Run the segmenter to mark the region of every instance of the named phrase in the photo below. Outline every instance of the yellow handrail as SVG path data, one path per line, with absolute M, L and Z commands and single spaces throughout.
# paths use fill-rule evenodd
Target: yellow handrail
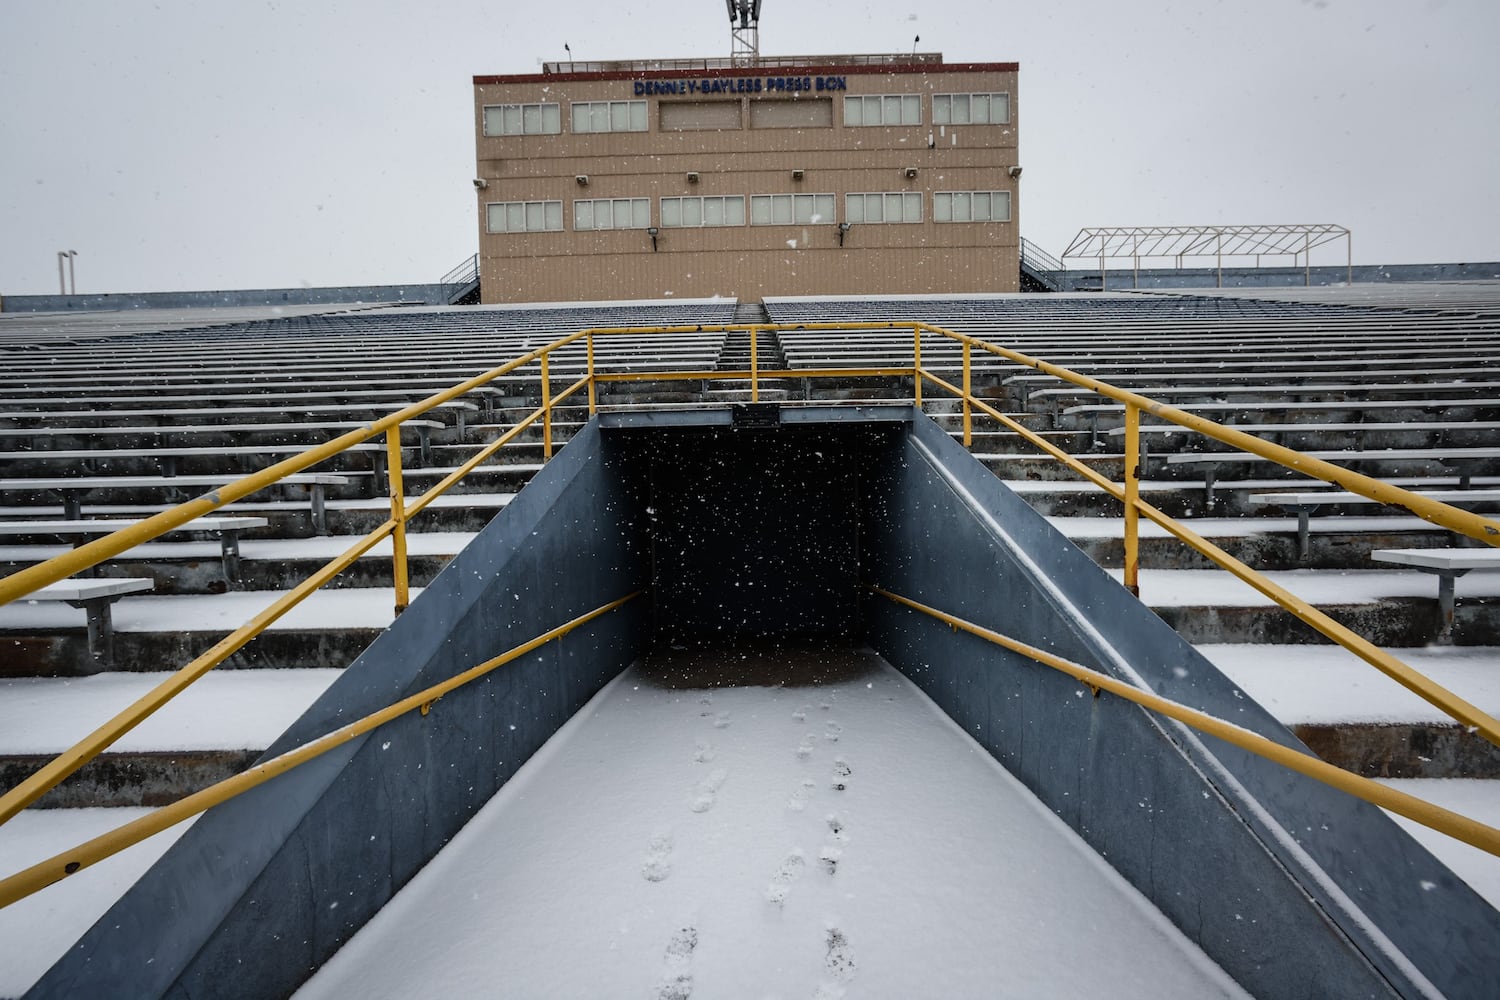
M 1138 497 L 1139 415 L 1140 410 L 1381 502 L 1397 505 L 1435 524 L 1500 546 L 1500 524 L 1298 453 L 1106 383 L 977 338 L 924 323 L 881 321 L 782 324 L 601 327 L 579 330 L 360 428 L 44 563 L 0 579 L 0 605 L 98 563 L 383 433 L 387 435 L 392 517 L 137 702 L 0 799 L 0 824 L 25 807 L 238 649 L 387 536 L 394 536 L 397 613 L 406 605 L 405 526 L 420 511 L 537 420 L 543 421 L 543 456 L 552 454 L 552 410 L 586 388 L 590 413 L 596 412 L 599 383 L 750 378 L 752 400 L 759 400 L 762 379 L 912 377 L 914 399 L 920 404 L 923 381 L 933 382 L 963 401 L 965 443 L 969 441 L 971 408 L 990 416 L 1126 504 L 1126 584 L 1134 588 L 1138 562 L 1137 515 L 1146 516 L 1320 631 L 1493 742 L 1500 743 L 1500 722 L 1449 692 L 1272 582 Z M 1125 404 L 1127 429 L 1125 485 L 1117 485 L 972 394 L 973 347 L 1057 377 Z M 408 506 L 404 501 L 398 425 L 534 362 L 541 362 L 542 403 Z M 600 372 L 593 347 L 596 336 L 749 331 L 752 346 L 749 370 Z M 874 366 L 767 371 L 759 365 L 757 333 L 784 330 L 910 331 L 912 339 L 912 366 Z M 957 341 L 962 347 L 962 386 L 955 386 L 922 364 L 923 332 Z M 583 338 L 587 344 L 584 375 L 554 396 L 551 392 L 550 354 Z
M 1198 433 L 1376 501 L 1404 509 L 1424 520 L 1495 546 L 1500 546 L 1500 523 L 1484 517 L 1388 484 L 1382 481 L 1306 455 L 1128 390 L 1113 386 L 1100 380 L 982 340 L 924 324 L 925 328 L 961 342 L 969 342 L 988 352 L 1064 380 Z
M 1455 719 L 1472 728 L 1491 742 L 1500 745 L 1500 721 L 1422 674 L 1268 578 L 1138 496 L 1133 505 L 1136 510 L 1298 618 Z M 973 404 L 1123 503 L 1127 498 L 1127 491 L 1036 434 L 977 398 Z M 944 379 L 929 373 L 925 377 L 952 392 L 958 390 Z M 1127 551 L 1138 544 L 1127 538 Z
M 1296 751 L 1250 730 L 1145 691 L 1124 682 L 1015 639 L 876 586 L 870 586 L 872 592 L 1073 677 L 1096 690 L 1104 690 L 1281 765 L 1460 840 L 1493 855 L 1500 855 L 1500 830 L 1327 763 L 1314 756 Z
M 550 409 L 540 408 L 432 488 L 408 509 L 405 505 L 399 446 L 399 424 L 583 337 L 582 332 L 568 335 L 512 361 L 322 445 L 51 560 L 0 580 L 0 603 L 11 600 L 175 528 L 205 512 L 246 496 L 286 475 L 290 475 L 380 433 L 387 433 L 392 516 L 245 623 L 0 797 L 0 825 L 4 823 L 112 745 L 213 668 L 219 665 L 386 537 L 393 536 L 393 572 L 396 600 L 395 612 L 399 614 L 408 603 L 404 525 L 471 470 Z M 584 384 L 580 380 L 551 402 L 555 405 Z M 93 550 L 95 559 L 77 566 L 79 558 Z
M 495 657 L 281 755 L 185 797 L 74 848 L 43 861 L 0 881 L 0 909 L 226 800 L 247 791 L 415 709 L 427 716 L 431 707 L 445 695 L 619 607 L 642 593 L 638 590 L 577 617 Z
M 70 552 L 0 579 L 0 606 L 179 527 L 218 508 L 273 485 L 286 475 L 297 473 L 384 432 L 443 403 L 449 402 L 584 336 L 582 331 L 562 338 L 366 425 L 210 492 L 75 549 Z

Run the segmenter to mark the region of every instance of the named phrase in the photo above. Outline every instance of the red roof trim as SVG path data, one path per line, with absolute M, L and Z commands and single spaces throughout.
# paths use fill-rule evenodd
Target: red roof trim
M 474 85 L 514 84 L 651 79 L 694 79 L 757 76 L 934 74 L 988 72 L 1017 72 L 1020 66 L 1015 62 L 1000 63 L 971 63 L 860 65 L 819 65 L 764 67 L 734 67 L 710 69 L 680 69 L 645 71 L 622 71 L 552 74 L 499 75 L 473 76 Z

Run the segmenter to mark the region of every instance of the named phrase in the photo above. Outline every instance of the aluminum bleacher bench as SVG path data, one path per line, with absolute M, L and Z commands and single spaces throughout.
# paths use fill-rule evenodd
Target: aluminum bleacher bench
M 114 602 L 130 594 L 146 592 L 153 589 L 153 580 L 142 578 L 116 578 L 112 579 L 69 579 L 48 585 L 19 598 L 17 602 L 36 602 L 61 601 L 86 612 L 87 641 L 90 654 L 97 661 L 106 664 L 113 662 L 113 633 L 111 607 Z
M 192 425 L 151 424 L 131 425 L 116 424 L 98 427 L 72 427 L 44 426 L 17 428 L 0 428 L 0 438 L 31 440 L 60 437 L 112 437 L 131 436 L 154 437 L 165 443 L 175 436 L 189 437 L 218 434 L 257 434 L 355 430 L 369 425 L 356 421 L 333 421 L 329 422 L 292 422 Z M 434 429 L 442 430 L 446 425 L 438 421 L 419 419 L 403 421 L 403 428 L 409 427 L 417 433 L 422 465 L 431 461 L 431 434 Z M 44 450 L 33 450 L 27 455 L 46 454 Z M 152 450 L 162 450 L 155 445 Z
M 1333 463 L 1381 461 L 1435 461 L 1458 472 L 1460 489 L 1468 489 L 1475 467 L 1500 459 L 1500 447 L 1477 448 L 1432 448 L 1306 451 L 1303 456 Z M 1205 501 L 1212 503 L 1217 466 L 1227 464 L 1268 463 L 1271 459 L 1240 451 L 1171 454 L 1165 458 L 1168 465 L 1204 465 Z
M 162 479 L 177 478 L 177 460 L 181 458 L 211 458 L 229 456 L 296 456 L 307 450 L 307 445 L 258 445 L 252 446 L 123 448 L 74 449 L 0 452 L 0 462 L 80 462 L 89 460 L 142 459 L 158 461 Z M 384 483 L 386 449 L 382 444 L 358 444 L 345 449 L 345 453 L 363 453 L 370 458 L 376 490 Z M 232 474 L 219 480 L 237 478 Z
M 1305 559 L 1309 553 L 1310 517 L 1321 507 L 1331 505 L 1376 505 L 1382 502 L 1354 493 L 1339 491 L 1316 492 L 1279 492 L 1253 493 L 1249 495 L 1250 501 L 1271 504 L 1297 516 L 1298 522 L 1299 556 Z M 1500 489 L 1416 491 L 1416 495 L 1457 506 L 1478 503 L 1500 502 Z
M 188 487 L 221 487 L 234 478 L 221 475 L 187 475 L 174 477 L 152 476 L 115 476 L 24 478 L 0 479 L 0 492 L 53 492 L 63 498 L 65 520 L 79 520 L 82 516 L 82 495 L 95 490 L 120 489 L 142 489 Z M 326 516 L 326 487 L 347 485 L 351 481 L 349 476 L 327 473 L 296 473 L 281 478 L 276 485 L 307 486 L 309 490 L 312 524 L 316 534 L 328 535 Z
M 1314 384 L 1336 378 L 1347 381 L 1374 377 L 1386 382 L 1393 378 L 1408 378 L 1418 385 L 1425 378 L 1448 380 L 1469 375 L 1493 378 L 1496 369 L 1494 364 L 1482 365 L 1471 364 L 1436 368 L 1429 371 L 1396 371 L 1363 369 L 1296 372 L 1251 372 L 1239 370 L 1227 370 L 1211 373 L 1178 370 L 1174 368 L 1117 375 L 1105 381 L 1133 386 L 1133 390 L 1148 395 L 1152 390 L 1151 385 L 1176 385 L 1207 377 L 1224 384 L 1257 386 L 1270 383 L 1295 386 L 1304 383 Z M 1055 387 L 1066 385 L 1065 381 L 1055 375 L 1028 373 L 1006 377 L 1004 384 L 1020 393 L 1022 405 L 1026 402 L 1028 392 L 1038 386 Z
M 322 403 L 298 403 L 294 394 L 276 396 L 276 406 L 227 405 L 244 395 L 222 396 L 129 397 L 102 401 L 92 409 L 2 409 L 0 420 L 35 423 L 39 426 L 49 426 L 39 421 L 94 419 L 108 422 L 101 426 L 114 427 L 142 417 L 151 423 L 126 425 L 188 431 L 194 426 L 266 428 L 274 423 L 310 427 L 359 427 L 364 421 L 350 420 L 320 421 L 318 416 L 343 417 L 348 414 L 385 414 L 420 401 L 407 399 L 372 399 L 366 402 Z M 458 432 L 462 433 L 471 412 L 480 412 L 480 404 L 468 402 L 438 403 L 430 412 L 452 412 Z M 163 424 L 158 421 L 197 417 L 237 419 L 237 423 L 208 424 Z M 222 402 L 220 406 L 175 406 L 171 403 L 199 403 Z M 134 408 L 116 403 L 154 402 L 150 408 Z M 12 427 L 9 436 L 20 436 L 25 427 Z M 21 402 L 0 399 L 0 405 L 17 406 Z M 259 422 L 256 417 L 272 417 L 273 421 Z M 345 397 L 357 397 L 360 393 L 340 393 Z M 295 415 L 306 417 L 299 421 L 287 420 Z M 48 402 L 66 402 L 55 399 Z
M 1438 421 L 1343 422 L 1311 422 L 1256 424 L 1227 424 L 1234 430 L 1275 439 L 1275 435 L 1294 434 L 1345 434 L 1361 437 L 1370 434 L 1408 434 L 1421 433 L 1444 434 L 1450 432 L 1492 432 L 1500 429 L 1500 421 Z M 1152 437 L 1162 437 L 1173 434 L 1191 434 L 1195 432 L 1175 424 L 1143 424 L 1141 428 L 1143 455 L 1146 443 Z M 1103 434 L 1113 439 L 1125 436 L 1125 428 L 1109 428 Z M 1091 443 L 1097 443 L 1101 433 L 1096 430 L 1091 433 Z M 1359 404 L 1350 404 L 1352 408 L 1358 408 Z
M 81 519 L 77 520 L 37 520 L 0 522 L 0 536 L 19 536 L 48 535 L 73 538 L 75 546 L 138 523 L 138 519 Z M 221 546 L 221 556 L 226 579 L 236 583 L 239 578 L 240 535 L 242 531 L 269 526 L 268 518 L 238 515 L 234 516 L 209 516 L 196 519 L 172 530 L 176 532 L 206 532 L 218 536 Z
M 1439 602 L 1442 624 L 1439 640 L 1451 640 L 1456 600 L 1454 580 L 1472 571 L 1500 570 L 1500 548 L 1448 548 L 1444 549 L 1388 549 L 1371 551 L 1371 559 L 1380 562 L 1407 566 L 1439 576 Z
M 1446 397 L 1408 400 L 1335 400 L 1202 403 L 1179 407 L 1195 415 L 1207 417 L 1217 413 L 1262 412 L 1270 413 L 1305 410 L 1315 412 L 1348 410 L 1366 412 L 1373 410 L 1411 410 L 1428 411 L 1452 408 L 1500 408 L 1500 398 L 1491 397 L 1483 398 Z M 1125 405 L 1120 403 L 1101 403 L 1068 407 L 1062 410 L 1063 416 L 1088 417 L 1090 430 L 1097 429 L 1099 416 L 1118 415 L 1123 420 Z

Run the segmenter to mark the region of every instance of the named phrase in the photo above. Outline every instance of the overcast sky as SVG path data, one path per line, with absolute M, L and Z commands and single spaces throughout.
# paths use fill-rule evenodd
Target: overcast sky
M 57 250 L 75 250 L 79 291 L 138 291 L 432 282 L 477 249 L 471 76 L 534 72 L 542 60 L 595 59 L 728 56 L 728 21 L 720 1 L 530 3 L 459 0 L 284 0 L 7 0 L 0 44 L 0 295 L 57 291 Z M 1017 61 L 1022 69 L 1016 107 L 1024 171 L 1018 208 L 1023 236 L 1058 254 L 1084 226 L 1328 222 L 1352 228 L 1355 263 L 1500 260 L 1500 98 L 1493 67 L 1500 44 L 1500 4 L 1493 0 L 1193 0 L 1187 2 L 910 0 L 828 3 L 764 0 L 760 48 L 764 55 L 911 51 L 942 52 L 948 61 Z

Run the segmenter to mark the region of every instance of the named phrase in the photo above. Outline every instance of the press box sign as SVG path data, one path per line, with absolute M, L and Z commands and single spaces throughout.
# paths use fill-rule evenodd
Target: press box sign
M 796 93 L 846 91 L 846 78 L 839 76 L 802 76 L 798 77 L 756 77 L 673 80 L 634 80 L 634 96 L 661 96 L 740 95 L 770 93 Z

